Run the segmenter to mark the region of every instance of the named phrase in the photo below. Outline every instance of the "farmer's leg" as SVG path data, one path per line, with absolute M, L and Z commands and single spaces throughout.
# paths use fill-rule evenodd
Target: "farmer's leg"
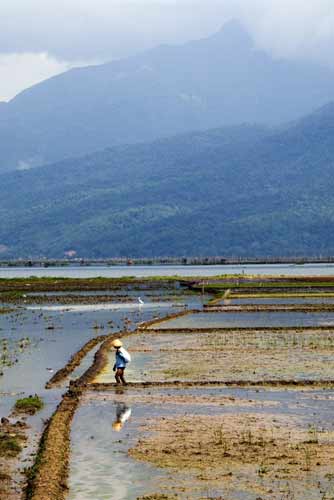
M 121 383 L 122 370 L 124 369 L 118 368 L 117 369 L 115 375 L 116 382 L 119 384 Z
M 123 385 L 126 385 L 126 382 L 124 376 L 124 370 L 126 369 L 122 368 L 121 371 L 120 376 L 121 382 L 122 380 Z

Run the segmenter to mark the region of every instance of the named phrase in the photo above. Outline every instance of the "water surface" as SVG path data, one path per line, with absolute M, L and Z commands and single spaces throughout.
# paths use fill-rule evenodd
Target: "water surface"
M 279 312 L 264 311 L 260 312 L 219 312 L 191 314 L 174 319 L 168 320 L 152 326 L 151 328 L 173 329 L 184 328 L 208 328 L 257 327 L 282 327 L 327 326 L 334 327 L 334 312 Z
M 123 277 L 181 276 L 185 277 L 190 276 L 211 276 L 231 274 L 240 274 L 288 276 L 334 276 L 334 264 L 308 264 L 304 265 L 276 264 L 271 265 L 226 265 L 190 266 L 171 266 L 167 265 L 153 266 L 77 266 L 40 268 L 36 267 L 0 268 L 0 278 L 20 278 L 36 276 L 39 277 L 64 277 L 79 278 L 102 277 L 118 278 Z

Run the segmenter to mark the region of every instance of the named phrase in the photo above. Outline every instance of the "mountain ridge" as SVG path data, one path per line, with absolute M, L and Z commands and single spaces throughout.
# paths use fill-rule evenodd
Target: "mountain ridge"
M 278 124 L 295 119 L 334 99 L 334 72 L 311 63 L 275 60 L 266 53 L 256 48 L 247 32 L 235 22 L 230 22 L 219 32 L 205 39 L 194 41 L 178 46 L 161 46 L 133 56 L 101 65 L 74 69 L 38 84 L 22 92 L 1 108 L 0 119 L 0 172 L 52 163 L 68 157 L 79 156 L 115 145 L 130 143 L 148 142 L 157 138 L 185 132 L 246 123 Z
M 0 245 L 9 249 L 1 255 L 11 257 L 29 257 L 33 256 L 62 257 L 66 250 L 73 249 L 82 257 L 185 255 L 236 255 L 245 256 L 333 254 L 334 240 L 330 230 L 334 222 L 334 181 L 332 173 L 334 166 L 334 105 L 331 103 L 311 115 L 278 130 L 246 125 L 186 134 L 143 144 L 113 147 L 84 157 L 65 160 L 57 164 L 0 176 Z

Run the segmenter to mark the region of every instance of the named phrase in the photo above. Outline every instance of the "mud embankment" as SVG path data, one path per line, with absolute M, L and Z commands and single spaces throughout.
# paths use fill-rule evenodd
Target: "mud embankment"
M 122 332 L 118 332 L 114 334 L 108 335 L 107 337 L 98 350 L 95 354 L 93 363 L 79 379 L 70 383 L 71 389 L 76 390 L 73 388 L 81 388 L 93 381 L 102 370 L 107 366 L 108 362 L 108 354 L 112 347 L 112 340 L 119 339 L 135 334 L 135 332 L 129 331 L 124 331 Z
M 59 385 L 78 367 L 85 356 L 97 345 L 101 342 L 105 341 L 109 337 L 106 335 L 102 335 L 89 340 L 81 349 L 74 354 L 66 365 L 62 369 L 58 370 L 46 384 L 46 389 L 50 389 Z
M 35 292 L 53 292 L 58 291 L 62 292 L 71 291 L 79 291 L 128 290 L 133 290 L 178 289 L 183 281 L 187 284 L 187 280 L 180 278 L 171 277 L 151 278 L 132 278 L 127 278 L 28 278 L 0 279 L 0 292 L 20 292 L 24 293 Z
M 257 327 L 211 327 L 189 328 L 157 328 L 149 328 L 147 332 L 154 334 L 184 334 L 218 333 L 235 332 L 249 333 L 260 332 L 274 333 L 279 332 L 287 332 L 296 333 L 306 331 L 317 333 L 318 332 L 323 332 L 334 333 L 334 325 L 322 325 L 320 326 L 304 326 L 300 327 L 296 326 L 276 327 L 269 327 L 265 326 Z
M 0 294 L 0 302 L 7 304 L 23 305 L 36 304 L 49 304 L 74 305 L 97 304 L 103 303 L 122 304 L 138 304 L 138 301 L 136 297 L 131 297 L 124 295 L 75 295 L 71 294 L 65 295 L 35 295 L 23 294 L 19 295 L 15 294 Z M 180 295 L 167 294 L 163 296 L 151 295 L 145 294 L 145 300 L 149 299 L 149 302 L 157 303 L 161 301 L 166 302 L 172 302 L 177 301 Z
M 201 387 L 231 387 L 274 388 L 285 388 L 283 389 L 294 388 L 302 389 L 309 388 L 334 388 L 334 380 L 317 380 L 309 379 L 297 380 L 293 379 L 289 380 L 279 380 L 227 380 L 221 381 L 217 380 L 189 381 L 182 381 L 178 380 L 159 382 L 133 382 L 127 383 L 125 389 L 156 388 L 178 388 Z M 115 383 L 88 383 L 81 386 L 81 389 L 86 389 L 100 392 L 102 391 L 115 390 Z
M 57 409 L 49 421 L 44 431 L 40 442 L 38 454 L 34 465 L 31 469 L 28 475 L 28 484 L 26 494 L 26 499 L 37 500 L 65 500 L 68 490 L 67 482 L 69 465 L 70 442 L 71 422 L 78 405 L 80 395 L 68 392 L 63 398 Z
M 158 324 L 174 319 L 192 314 L 194 314 L 202 312 L 201 310 L 196 310 L 192 309 L 190 310 L 186 309 L 186 310 L 180 312 L 167 315 L 161 318 L 162 317 L 157 317 L 145 322 L 142 322 L 138 324 L 138 330 L 144 330 L 154 325 Z

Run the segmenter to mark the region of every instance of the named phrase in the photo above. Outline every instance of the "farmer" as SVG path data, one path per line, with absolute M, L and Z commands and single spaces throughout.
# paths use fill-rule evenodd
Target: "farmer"
M 121 346 L 123 346 L 122 342 L 118 339 L 117 339 L 112 342 L 112 344 L 115 350 L 115 358 L 116 356 L 115 363 L 113 369 L 115 372 L 115 377 L 117 384 L 121 384 L 126 385 L 126 382 L 124 378 L 124 371 L 126 367 L 127 363 L 131 362 L 131 357 L 129 353 Z

